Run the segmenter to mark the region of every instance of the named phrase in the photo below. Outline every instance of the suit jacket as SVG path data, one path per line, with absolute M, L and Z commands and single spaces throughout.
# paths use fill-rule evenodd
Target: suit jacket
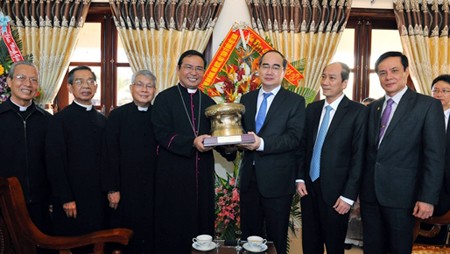
M 353 200 L 356 200 L 360 187 L 360 180 L 364 163 L 367 114 L 367 109 L 364 105 L 350 100 L 345 95 L 337 108 L 328 130 L 324 142 L 321 153 L 320 171 L 321 187 L 323 198 L 328 205 L 333 206 L 340 195 Z M 300 172 L 301 172 L 300 179 L 309 179 L 310 165 L 314 147 L 317 136 L 321 114 L 324 104 L 323 100 L 308 105 L 306 112 L 306 120 L 305 135 L 303 136 L 302 149 L 306 157 Z
M 366 169 L 363 175 L 362 187 L 360 198 L 362 202 L 373 202 L 377 201 L 383 206 L 408 209 L 413 207 L 417 200 L 431 204 L 437 204 L 444 173 L 445 130 L 442 106 L 439 101 L 431 97 L 419 94 L 408 89 L 401 99 L 386 131 L 383 139 L 378 147 L 378 139 L 382 109 L 385 98 L 381 98 L 369 105 L 368 147 Z
M 446 195 L 450 195 L 450 127 L 450 117 L 448 121 L 449 123 L 447 128 L 446 139 L 445 159 L 445 166 L 444 181 L 442 189 L 448 194 Z
M 439 202 L 437 206 L 436 205 L 433 213 L 433 216 L 440 216 L 444 214 L 449 210 L 450 210 L 450 132 L 449 134 L 450 130 L 447 126 L 446 140 L 445 165 L 444 179 L 442 188 L 440 193 Z M 449 117 L 449 121 L 450 123 L 450 119 Z
M 296 156 L 304 129 L 305 109 L 305 101 L 303 97 L 299 95 L 281 88 L 274 98 L 266 116 L 264 124 L 257 135 L 264 139 L 264 151 L 245 151 L 243 157 L 240 173 L 240 192 L 246 192 L 253 175 L 253 165 L 255 168 L 255 173 L 258 186 L 261 195 L 268 198 L 281 196 L 295 193 L 295 180 L 298 173 L 297 170 Z M 247 108 L 242 120 L 244 131 L 255 131 L 255 118 L 257 110 L 258 89 L 243 96 L 240 102 Z

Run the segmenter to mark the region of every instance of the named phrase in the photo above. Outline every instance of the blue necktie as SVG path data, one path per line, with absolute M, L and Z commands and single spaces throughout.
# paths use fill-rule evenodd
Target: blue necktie
M 316 141 L 314 146 L 312 158 L 310 171 L 310 175 L 311 179 L 313 182 L 319 178 L 320 174 L 320 162 L 321 152 L 322 148 L 328 128 L 329 123 L 330 119 L 330 112 L 333 108 L 329 105 L 325 107 L 326 111 L 322 121 Z
M 264 98 L 260 106 L 256 119 L 256 133 L 258 133 L 263 125 L 263 124 L 265 120 L 267 108 L 267 98 L 273 94 L 271 93 L 263 93 Z

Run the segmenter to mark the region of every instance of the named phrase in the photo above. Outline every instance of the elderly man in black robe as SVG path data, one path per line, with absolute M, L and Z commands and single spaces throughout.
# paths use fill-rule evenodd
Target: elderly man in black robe
M 18 178 L 24 192 L 25 199 L 30 216 L 32 220 L 40 230 L 46 233 L 50 233 L 49 190 L 45 164 L 45 137 L 49 120 L 52 116 L 33 102 L 39 86 L 38 81 L 39 77 L 37 67 L 29 62 L 20 61 L 13 64 L 8 74 L 7 80 L 7 84 L 11 91 L 11 96 L 4 102 L 0 104 L 0 133 L 4 134 L 0 143 L 0 152 L 2 160 L 0 170 L 0 177 L 10 177 L 14 176 Z
M 206 65 L 206 60 L 202 54 L 194 50 L 188 50 L 181 55 L 177 64 L 178 84 L 161 92 L 155 100 L 152 112 L 152 119 L 155 136 L 159 144 L 155 188 L 156 253 L 185 254 L 190 253 L 192 242 L 192 238 L 200 234 L 214 235 L 214 160 L 212 148 L 203 146 L 203 140 L 209 136 L 211 125 L 205 114 L 205 109 L 215 103 L 211 98 L 197 89 L 203 77 Z
M 154 176 L 156 164 L 156 142 L 151 121 L 152 107 L 151 103 L 156 90 L 156 78 L 149 70 L 141 70 L 133 74 L 130 89 L 133 101 L 112 111 L 108 117 L 105 135 L 105 161 L 102 179 L 103 190 L 108 191 L 109 206 L 115 210 L 111 213 L 110 227 L 124 227 L 132 229 L 134 233 L 133 238 L 124 252 L 133 254 L 154 253 L 153 247 L 154 243 L 154 223 L 153 219 L 154 199 Z
M 103 115 L 96 111 L 91 101 L 97 89 L 96 76 L 88 66 L 80 66 L 70 70 L 68 78 L 68 88 L 74 97 L 73 103 L 54 115 L 50 124 L 46 145 L 48 172 L 52 190 L 52 197 L 54 202 L 53 213 L 56 234 L 66 236 L 79 235 L 102 229 L 104 228 L 104 214 L 107 201 L 101 189 L 100 172 L 102 154 L 101 149 L 104 129 L 106 125 L 106 119 Z

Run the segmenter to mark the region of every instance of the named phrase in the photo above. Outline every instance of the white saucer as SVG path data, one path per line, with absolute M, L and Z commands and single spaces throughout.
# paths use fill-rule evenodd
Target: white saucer
M 248 250 L 246 251 L 257 253 L 266 251 L 268 248 L 269 247 L 265 244 L 262 244 L 260 248 L 254 248 L 248 243 L 244 243 L 243 245 L 244 249 Z
M 195 249 L 199 251 L 209 251 L 214 249 L 215 247 L 216 249 L 216 244 L 215 242 L 211 242 L 208 246 L 203 246 L 196 243 L 194 243 L 193 242 L 192 247 Z

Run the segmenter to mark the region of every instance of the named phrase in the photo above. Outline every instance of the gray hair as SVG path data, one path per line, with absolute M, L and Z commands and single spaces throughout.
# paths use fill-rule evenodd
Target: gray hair
M 36 69 L 36 70 L 39 75 L 39 72 L 37 66 L 31 62 L 27 61 L 20 61 L 13 63 L 9 71 L 8 76 L 11 79 L 13 79 L 15 71 L 15 68 L 20 65 L 25 65 L 30 66 Z
M 156 77 L 151 71 L 147 70 L 140 70 L 134 73 L 133 72 L 131 83 L 134 84 L 137 76 L 142 75 L 148 78 L 154 82 L 156 86 Z

